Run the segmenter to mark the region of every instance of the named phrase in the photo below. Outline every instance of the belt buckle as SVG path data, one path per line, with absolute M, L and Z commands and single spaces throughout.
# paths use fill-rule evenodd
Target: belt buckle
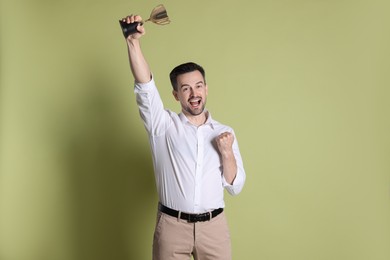
M 208 213 L 198 214 L 190 214 L 188 220 L 189 223 L 203 222 L 209 220 L 210 218 L 209 214 L 211 213 L 206 212 Z
M 198 218 L 199 218 L 198 216 L 200 215 L 194 214 L 189 214 L 188 217 L 188 223 L 195 223 L 199 221 Z

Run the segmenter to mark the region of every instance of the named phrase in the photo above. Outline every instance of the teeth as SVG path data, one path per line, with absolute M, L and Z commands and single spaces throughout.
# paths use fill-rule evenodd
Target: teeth
M 188 102 L 192 105 L 190 106 L 197 107 L 200 105 L 200 99 L 195 99 L 197 100 L 190 100 L 190 102 Z

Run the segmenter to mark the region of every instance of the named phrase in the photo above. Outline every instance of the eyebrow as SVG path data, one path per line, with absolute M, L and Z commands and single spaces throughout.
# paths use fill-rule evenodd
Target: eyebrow
M 197 82 L 196 81 L 195 85 L 202 84 L 204 85 L 204 83 L 202 80 Z M 191 87 L 189 84 L 184 84 L 179 87 L 182 88 L 186 86 Z

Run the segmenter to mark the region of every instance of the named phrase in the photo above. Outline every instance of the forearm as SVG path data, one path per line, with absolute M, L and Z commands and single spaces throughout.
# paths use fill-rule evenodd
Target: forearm
M 232 151 L 225 154 L 222 154 L 222 160 L 223 174 L 225 179 L 229 184 L 233 184 L 234 181 L 237 173 L 237 165 L 235 157 L 233 153 L 233 151 Z
M 137 39 L 132 40 L 128 39 L 127 41 L 128 51 L 129 60 L 132 73 L 136 82 L 139 83 L 146 83 L 150 81 L 151 79 L 151 72 L 148 64 L 142 52 L 139 40 Z
M 242 189 L 245 182 L 245 172 L 243 166 L 242 160 L 237 143 L 234 139 L 234 133 L 225 132 L 217 138 L 217 144 L 220 151 L 223 170 L 223 182 L 224 186 L 231 195 L 236 195 L 241 192 Z

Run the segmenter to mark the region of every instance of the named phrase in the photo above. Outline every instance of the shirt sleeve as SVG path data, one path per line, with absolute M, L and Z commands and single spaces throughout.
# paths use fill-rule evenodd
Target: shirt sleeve
M 167 110 L 164 109 L 163 103 L 160 96 L 155 83 L 153 75 L 151 79 L 148 83 L 139 83 L 135 82 L 134 91 L 136 95 L 136 99 L 140 114 L 143 121 L 146 129 L 150 135 L 157 136 L 165 132 L 165 131 L 169 126 L 171 122 L 170 117 Z
M 246 179 L 246 175 L 243 164 L 242 158 L 239 149 L 238 144 L 236 136 L 233 145 L 233 152 L 236 160 L 237 168 L 237 173 L 235 178 L 232 184 L 229 184 L 226 180 L 224 176 L 223 176 L 222 180 L 224 188 L 228 191 L 228 193 L 234 196 L 240 193 L 244 185 Z

